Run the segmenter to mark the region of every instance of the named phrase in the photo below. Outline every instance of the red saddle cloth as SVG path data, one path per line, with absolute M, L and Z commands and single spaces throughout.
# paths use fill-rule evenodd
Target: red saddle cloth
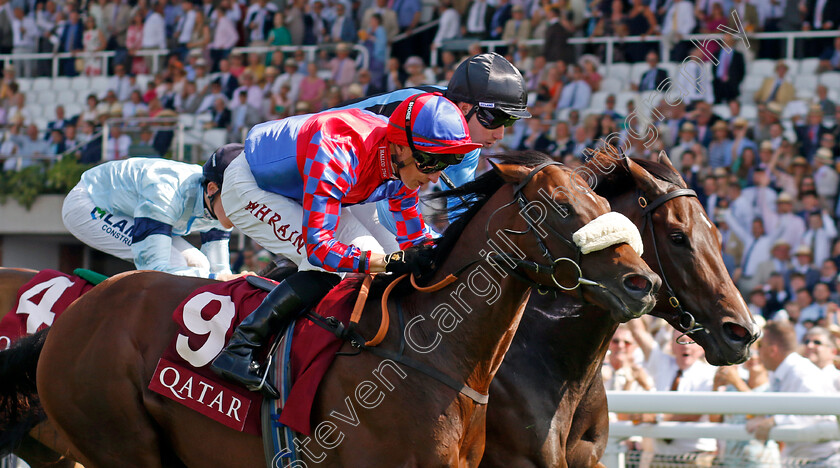
M 21 338 L 51 326 L 56 318 L 61 315 L 70 304 L 83 294 L 95 286 L 78 276 L 68 275 L 55 270 L 46 269 L 39 272 L 28 282 L 19 289 L 16 301 L 11 311 L 2 311 L 7 314 L 0 321 L 0 350 L 6 349 Z
M 162 355 L 148 388 L 234 429 L 256 435 L 261 435 L 260 418 L 261 394 L 222 379 L 212 372 L 209 365 L 228 341 L 237 325 L 259 305 L 267 293 L 249 284 L 244 278 L 228 282 L 212 284 L 196 290 L 177 307 L 172 318 L 178 325 L 178 332 Z M 342 344 L 336 337 L 302 317 L 296 322 L 290 359 L 293 384 L 280 422 L 302 433 L 310 434 L 310 414 L 318 386 Z M 327 295 L 316 308 L 317 312 L 326 317 L 335 317 L 347 325 L 361 282 L 357 279 L 349 279 L 342 282 Z

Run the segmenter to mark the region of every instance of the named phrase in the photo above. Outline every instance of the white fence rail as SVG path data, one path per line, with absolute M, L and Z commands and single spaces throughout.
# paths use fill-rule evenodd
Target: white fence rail
M 840 395 L 819 395 L 796 393 L 675 392 L 616 392 L 608 391 L 607 395 L 610 412 L 622 413 L 714 414 L 719 415 L 749 414 L 754 415 L 840 415 Z M 619 442 L 633 436 L 656 438 L 713 438 L 721 440 L 753 440 L 753 435 L 746 432 L 744 425 L 706 422 L 664 422 L 653 424 L 635 424 L 629 421 L 619 421 L 610 423 L 610 438 L 607 450 L 602 461 L 608 468 L 623 468 L 625 464 L 625 450 Z M 825 422 L 806 426 L 775 426 L 769 433 L 769 439 L 784 442 L 820 442 L 840 439 L 840 427 L 837 423 Z

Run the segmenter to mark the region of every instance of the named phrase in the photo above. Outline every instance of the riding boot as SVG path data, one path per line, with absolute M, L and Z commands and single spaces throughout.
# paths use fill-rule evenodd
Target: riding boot
M 302 311 L 316 302 L 338 282 L 338 276 L 317 271 L 306 271 L 293 274 L 273 289 L 253 312 L 243 320 L 233 333 L 228 345 L 215 359 L 211 365 L 211 370 L 224 378 L 241 383 L 252 391 L 262 390 L 274 399 L 278 397 L 277 391 L 267 382 L 263 383 L 262 373 L 258 364 L 254 362 L 254 352 L 264 345 L 269 337 L 281 331 Z

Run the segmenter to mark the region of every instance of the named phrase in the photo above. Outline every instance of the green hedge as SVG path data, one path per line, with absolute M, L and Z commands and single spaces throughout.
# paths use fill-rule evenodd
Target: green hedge
M 31 208 L 38 196 L 42 194 L 66 194 L 77 184 L 81 177 L 82 173 L 93 166 L 79 163 L 74 155 L 67 155 L 48 166 L 44 164 L 36 164 L 25 168 L 20 171 L 11 171 L 0 174 L 0 204 L 5 203 L 10 198 L 16 201 L 27 209 Z

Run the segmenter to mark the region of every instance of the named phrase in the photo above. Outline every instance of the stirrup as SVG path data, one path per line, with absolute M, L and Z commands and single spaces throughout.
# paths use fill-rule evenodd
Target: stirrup
M 251 391 L 260 392 L 265 396 L 272 399 L 280 399 L 281 396 L 278 390 L 267 380 L 268 374 L 271 368 L 271 362 L 272 358 L 270 355 L 265 367 L 267 369 L 262 374 L 260 384 L 257 386 L 246 386 L 247 389 Z M 252 361 L 249 366 L 250 370 L 259 376 L 261 367 L 259 363 Z

